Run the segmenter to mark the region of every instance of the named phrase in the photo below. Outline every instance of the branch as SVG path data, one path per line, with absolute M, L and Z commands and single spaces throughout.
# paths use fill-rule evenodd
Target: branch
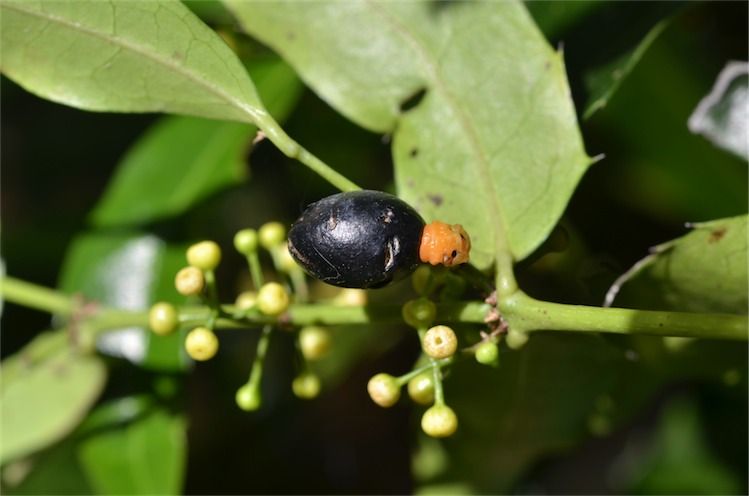
M 639 335 L 671 336 L 716 339 L 745 340 L 749 338 L 749 323 L 745 315 L 652 311 L 617 308 L 605 308 L 553 303 L 536 300 L 519 291 L 500 302 L 500 311 L 513 329 L 526 332 L 545 330 L 553 331 L 594 332 Z
M 740 315 L 650 311 L 615 308 L 605 308 L 554 303 L 536 300 L 519 291 L 500 300 L 500 310 L 512 329 L 524 332 L 547 331 L 593 332 L 640 335 L 674 336 L 715 339 L 747 340 L 749 324 L 746 316 Z M 402 324 L 401 304 L 354 306 L 340 306 L 328 304 L 295 304 L 281 317 L 271 317 L 255 314 L 239 319 L 219 318 L 216 323 L 216 328 L 246 328 L 270 324 L 299 326 L 314 325 Z M 80 304 L 73 298 L 53 290 L 5 276 L 0 282 L 0 293 L 4 300 L 40 310 L 67 316 L 73 315 Z M 115 309 L 100 306 L 86 318 L 86 324 L 97 330 L 107 330 L 130 326 L 147 326 L 147 312 Z M 444 323 L 462 323 L 483 324 L 492 307 L 481 301 L 439 303 L 436 321 Z M 183 307 L 179 309 L 181 322 L 187 325 L 204 323 L 211 311 L 208 307 Z M 229 315 L 238 310 L 229 304 L 221 308 Z

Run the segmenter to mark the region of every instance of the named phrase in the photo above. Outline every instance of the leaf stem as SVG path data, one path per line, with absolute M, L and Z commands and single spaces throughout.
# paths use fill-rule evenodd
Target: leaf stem
M 282 153 L 291 158 L 298 160 L 331 184 L 342 191 L 351 191 L 360 190 L 361 188 L 347 178 L 330 167 L 311 153 L 305 149 L 288 135 L 276 121 L 267 113 L 259 115 L 253 115 L 253 120 L 258 127 L 264 132 L 267 138 L 277 146 Z

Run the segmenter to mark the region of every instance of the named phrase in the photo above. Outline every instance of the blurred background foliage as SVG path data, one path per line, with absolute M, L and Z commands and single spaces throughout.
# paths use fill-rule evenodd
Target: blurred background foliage
M 246 376 L 258 333 L 224 331 L 218 359 L 193 367 L 182 355 L 178 336 L 170 341 L 137 339 L 138 329 L 125 330 L 110 339 L 106 388 L 89 415 L 73 434 L 29 459 L 3 467 L 3 490 L 13 494 L 142 493 L 521 493 L 741 494 L 747 492 L 747 352 L 745 344 L 643 338 L 546 335 L 533 339 L 521 353 L 502 353 L 503 366 L 495 370 L 466 362 L 455 368 L 446 384 L 446 395 L 461 417 L 461 432 L 444 443 L 426 439 L 418 432 L 418 411 L 406 401 L 386 412 L 367 398 L 365 383 L 376 371 L 407 371 L 418 354 L 418 340 L 404 328 L 335 329 L 336 350 L 324 365 L 324 394 L 309 403 L 295 398 L 289 388 L 295 351 L 292 336 L 276 332 L 267 358 L 263 410 L 250 415 L 235 408 L 234 393 Z M 252 128 L 177 117 L 88 113 L 40 100 L 2 78 L 2 253 L 8 272 L 16 277 L 85 294 L 125 308 L 144 308 L 155 299 L 179 301 L 170 284 L 188 242 L 211 238 L 227 248 L 217 278 L 226 301 L 247 283 L 242 258 L 228 250 L 235 230 L 273 220 L 291 223 L 306 204 L 335 191 L 328 183 L 283 156 L 267 140 L 249 150 Z M 606 155 L 585 174 L 553 238 L 569 240 L 563 253 L 532 256 L 518 267 L 519 283 L 530 295 L 554 301 L 600 305 L 610 283 L 655 245 L 685 234 L 684 223 L 745 214 L 747 207 L 747 163 L 687 130 L 687 119 L 728 60 L 747 60 L 746 2 L 528 2 L 528 8 L 552 44 L 562 47 L 588 153 Z M 394 190 L 389 137 L 368 133 L 348 122 L 304 87 L 291 70 L 270 51 L 235 31 L 234 19 L 216 2 L 192 1 L 187 4 L 222 35 L 245 62 L 271 112 L 298 141 L 356 183 L 371 189 Z M 220 151 L 197 158 L 221 165 L 221 175 L 197 179 L 189 176 L 192 153 L 186 152 L 182 161 L 164 160 L 153 176 L 134 178 L 147 184 L 140 198 L 111 192 L 112 177 L 125 181 L 121 164 L 167 155 L 169 148 L 141 151 L 158 132 L 190 144 L 188 136 L 216 134 Z M 46 315 L 8 304 L 2 314 L 2 357 L 7 357 L 29 342 L 38 330 L 52 327 Z M 404 299 L 411 289 L 404 285 L 371 294 L 372 300 Z M 138 215 L 138 204 L 148 198 L 164 199 L 156 214 Z M 632 292 L 622 304 L 647 308 L 646 293 Z M 167 147 L 168 136 L 149 145 Z

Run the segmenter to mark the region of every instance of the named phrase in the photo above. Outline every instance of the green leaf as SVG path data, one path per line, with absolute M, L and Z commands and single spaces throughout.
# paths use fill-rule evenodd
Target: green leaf
M 654 248 L 652 253 L 617 280 L 607 298 L 612 302 L 620 286 L 622 300 L 626 303 L 637 301 L 640 307 L 664 310 L 669 309 L 698 312 L 721 312 L 745 314 L 749 300 L 748 292 L 747 245 L 747 225 L 749 217 L 740 216 L 693 225 L 694 229 L 687 235 Z
M 31 454 L 59 440 L 72 431 L 85 415 L 102 390 L 106 376 L 106 368 L 98 357 L 80 355 L 64 349 L 41 362 L 23 370 L 4 385 L 0 394 L 0 403 L 2 410 L 2 442 L 0 446 L 0 464 Z
M 279 52 L 320 96 L 344 115 L 371 131 L 392 133 L 398 192 L 428 219 L 462 223 L 471 235 L 474 247 L 472 261 L 482 269 L 492 263 L 497 247 L 508 244 L 517 260 L 526 256 L 542 242 L 557 221 L 590 160 L 585 153 L 575 117 L 561 55 L 552 50 L 520 2 L 433 3 L 429 2 L 349 2 L 345 3 L 251 2 L 225 1 L 247 31 Z
M 668 25 L 668 19 L 656 23 L 640 42 L 630 50 L 605 65 L 592 70 L 585 75 L 585 83 L 590 95 L 583 115 L 584 119 L 588 119 L 596 112 L 605 107 L 622 82 L 636 66 L 653 43 Z
M 133 146 L 120 164 L 103 197 L 92 214 L 93 222 L 99 226 L 141 224 L 181 213 L 212 194 L 232 184 L 238 183 L 246 178 L 245 159 L 257 128 L 250 125 L 185 117 L 166 117 L 155 125 Z M 268 97 L 269 109 L 280 120 L 289 113 L 300 94 L 301 86 L 293 71 L 279 59 L 255 62 L 252 66 L 261 95 Z
M 102 431 L 81 441 L 79 448 L 79 460 L 91 484 L 98 494 L 180 494 L 186 461 L 186 440 L 185 423 L 183 418 L 160 409 L 138 418 L 126 425 Z
M 243 124 L 215 121 L 186 117 L 167 117 L 152 127 L 124 158 L 102 199 L 92 214 L 93 222 L 98 226 L 112 226 L 144 223 L 184 212 L 194 204 L 229 185 L 241 182 L 246 176 L 244 154 L 255 132 L 254 126 Z
M 155 301 L 183 301 L 173 287 L 174 274 L 185 264 L 184 247 L 168 245 L 155 236 L 133 233 L 94 233 L 81 235 L 75 240 L 64 261 L 59 287 L 67 292 L 81 293 L 85 298 L 107 304 L 113 307 L 132 310 L 146 310 Z M 110 332 L 100 338 L 98 344 L 100 351 L 125 358 L 143 366 L 161 370 L 175 370 L 184 368 L 188 362 L 182 347 L 183 336 L 179 332 L 166 336 L 157 336 L 143 328 L 135 327 L 115 332 Z
M 76 453 L 76 441 L 73 435 L 30 460 L 21 460 L 4 468 L 3 472 L 4 494 L 23 495 L 39 495 L 43 494 L 72 495 L 94 494 L 77 460 Z M 28 468 L 32 471 L 27 473 Z
M 51 100 L 86 110 L 132 112 L 167 112 L 246 122 L 252 122 L 266 114 L 250 79 L 235 55 L 219 37 L 178 1 L 152 0 L 147 2 L 79 0 L 73 1 L 3 0 L 0 4 L 2 41 L 2 72 L 32 93 Z

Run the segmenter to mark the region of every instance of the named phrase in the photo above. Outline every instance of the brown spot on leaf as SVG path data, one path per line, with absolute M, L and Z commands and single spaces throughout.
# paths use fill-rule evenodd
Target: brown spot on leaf
M 444 200 L 442 196 L 438 194 L 430 194 L 426 197 L 436 206 L 440 206 L 443 202 Z
M 409 151 L 409 153 L 410 157 L 414 158 L 418 156 L 419 152 L 419 150 L 416 146 Z
M 727 231 L 727 227 L 722 227 L 712 231 L 708 239 L 708 243 L 715 243 L 721 240 L 725 235 Z

